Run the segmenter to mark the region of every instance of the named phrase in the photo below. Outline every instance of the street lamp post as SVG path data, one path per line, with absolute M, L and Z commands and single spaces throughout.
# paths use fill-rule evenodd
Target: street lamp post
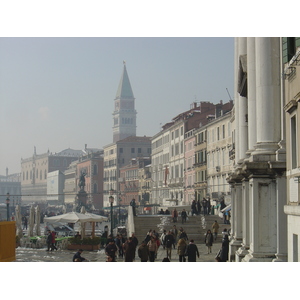
M 119 225 L 121 225 L 120 221 L 121 219 L 120 208 L 122 199 L 119 198 Z
M 113 206 L 114 198 L 111 194 L 109 197 L 109 200 L 111 208 L 111 234 L 113 237 Z
M 9 207 L 10 201 L 9 197 L 10 197 L 9 193 L 7 193 L 6 203 L 7 209 L 7 221 L 9 221 Z

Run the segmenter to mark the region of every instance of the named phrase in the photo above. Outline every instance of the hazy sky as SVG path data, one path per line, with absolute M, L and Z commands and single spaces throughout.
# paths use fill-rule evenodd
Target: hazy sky
M 160 125 L 168 122 L 179 113 L 189 109 L 192 102 L 196 101 L 227 102 L 229 98 L 226 87 L 233 98 L 233 70 L 234 38 L 184 38 L 0 38 L 0 90 L 1 108 L 0 123 L 1 127 L 0 174 L 4 175 L 7 166 L 10 173 L 20 172 L 20 159 L 31 157 L 35 145 L 39 155 L 48 151 L 58 152 L 67 148 L 83 149 L 85 145 L 100 148 L 112 142 L 112 114 L 114 107 L 114 101 L 123 68 L 123 60 L 125 61 L 133 92 L 136 99 L 137 121 L 137 135 L 152 136 L 159 131 Z

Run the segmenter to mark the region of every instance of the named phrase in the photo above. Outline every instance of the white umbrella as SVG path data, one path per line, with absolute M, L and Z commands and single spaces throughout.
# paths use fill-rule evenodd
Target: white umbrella
M 100 222 L 107 221 L 108 219 L 107 217 L 91 213 L 85 213 L 85 215 L 91 217 L 94 221 L 95 222 Z
M 68 213 L 51 217 L 45 217 L 44 220 L 45 222 L 54 223 L 60 222 L 64 223 L 68 223 L 87 222 L 91 222 L 95 220 L 91 217 L 77 212 L 70 212 Z
M 32 237 L 33 236 L 34 220 L 35 208 L 34 210 L 33 204 L 30 209 L 29 221 L 28 224 L 29 222 L 28 231 L 28 237 Z
M 24 237 L 23 236 L 22 224 L 22 220 L 20 207 L 18 204 L 16 207 L 16 235 L 20 238 Z
M 40 209 L 38 205 L 36 208 L 36 225 L 35 232 L 36 230 L 36 235 L 39 236 L 41 235 L 40 224 Z

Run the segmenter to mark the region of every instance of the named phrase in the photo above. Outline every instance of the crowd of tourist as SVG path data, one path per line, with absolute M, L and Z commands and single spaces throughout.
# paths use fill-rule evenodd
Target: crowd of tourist
M 164 259 L 161 261 L 169 262 L 177 256 L 179 262 L 196 262 L 200 255 L 199 250 L 193 239 L 188 239 L 188 236 L 182 226 L 178 230 L 175 224 L 171 229 L 167 230 L 166 229 L 160 234 L 154 230 L 150 229 L 145 235 L 145 237 L 140 244 L 134 233 L 129 237 L 126 240 L 120 232 L 114 239 L 111 235 L 108 236 L 106 244 L 104 248 L 107 262 L 131 262 L 135 261 L 146 262 L 153 262 L 157 261 L 158 249 L 165 251 Z M 212 245 L 217 239 L 218 235 L 219 225 L 216 220 L 211 227 L 213 228 L 208 230 L 203 241 L 207 247 L 207 254 L 212 253 Z M 222 262 L 226 262 L 228 258 L 229 242 L 228 233 L 226 229 L 222 233 L 222 246 L 219 252 L 215 258 L 215 261 Z M 73 258 L 73 261 L 86 261 L 86 259 L 81 260 L 80 255 L 83 250 L 79 250 Z

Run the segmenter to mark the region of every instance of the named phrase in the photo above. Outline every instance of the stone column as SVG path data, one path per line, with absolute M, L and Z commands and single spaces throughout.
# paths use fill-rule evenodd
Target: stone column
M 235 260 L 236 262 L 240 262 L 248 253 L 249 246 L 250 242 L 250 215 L 249 194 L 249 181 L 247 180 L 243 180 L 242 187 L 242 205 L 243 209 L 242 214 L 242 232 L 243 236 L 242 241 L 242 245 L 236 252 Z
M 239 102 L 238 85 L 238 81 L 239 61 L 239 38 L 235 38 L 235 44 L 234 63 L 234 96 L 235 104 L 234 102 L 235 118 L 235 145 L 235 160 L 237 163 L 240 159 L 239 135 L 239 118 L 237 117 L 239 109 Z
M 231 239 L 229 247 L 229 261 L 235 261 L 235 258 L 236 252 L 241 245 L 243 236 L 242 229 L 242 216 L 243 218 L 242 210 L 243 212 L 242 203 L 242 183 L 240 182 L 235 182 L 235 187 L 234 200 L 231 205 L 231 212 L 233 232 L 231 232 Z
M 248 116 L 248 107 L 247 98 L 242 96 L 239 93 L 238 96 L 239 107 L 237 112 L 236 110 L 236 115 L 238 119 L 239 133 L 238 137 L 239 147 L 240 160 L 244 159 L 246 157 L 246 153 L 248 149 L 248 125 L 247 120 Z M 247 39 L 246 37 L 237 38 L 239 39 L 239 46 L 238 48 L 239 58 L 247 53 Z
M 248 87 L 247 91 L 248 105 L 248 152 L 249 154 L 253 151 L 257 141 L 257 130 L 256 107 L 256 66 L 255 61 L 256 63 L 255 54 L 255 37 L 247 38 L 247 75 Z
M 257 137 L 257 143 L 253 155 L 270 155 L 274 154 L 278 148 L 278 143 L 281 138 L 281 127 L 280 123 L 281 117 L 280 81 L 280 39 L 272 37 L 261 37 L 255 38 L 256 60 L 256 99 Z M 258 160 L 262 159 L 265 160 L 265 157 L 258 157 Z

